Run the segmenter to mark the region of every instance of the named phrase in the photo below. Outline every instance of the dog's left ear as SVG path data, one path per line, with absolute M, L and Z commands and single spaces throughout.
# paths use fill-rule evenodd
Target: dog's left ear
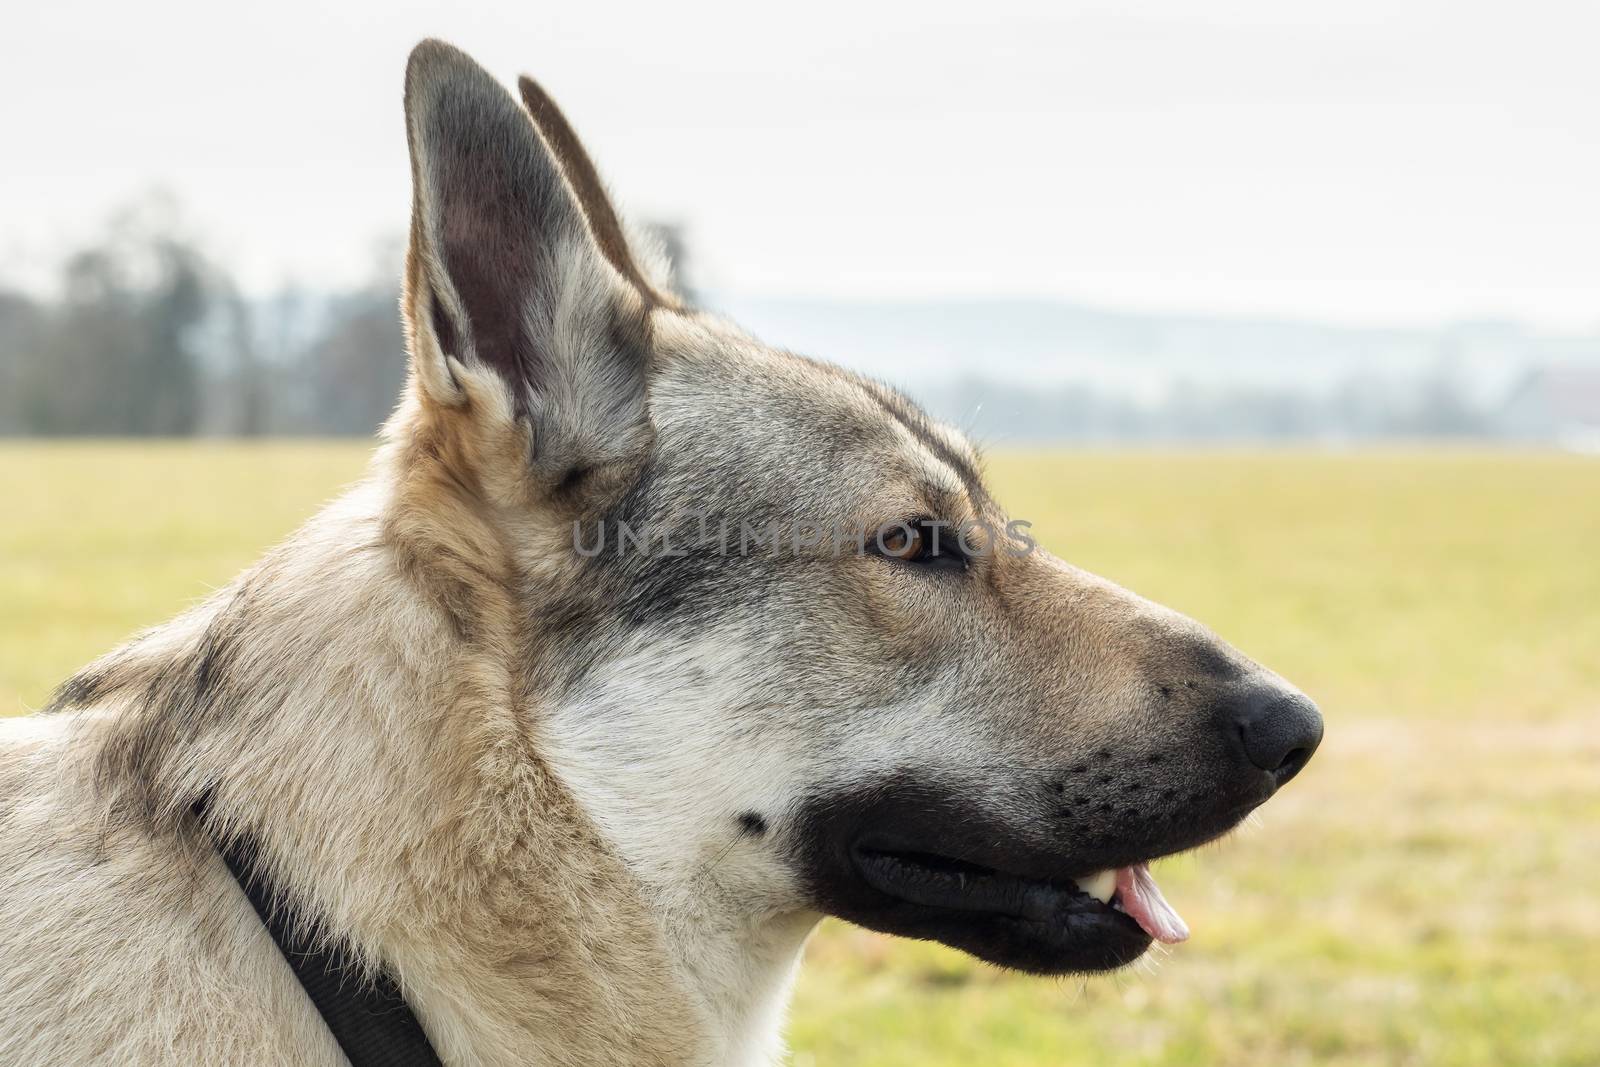
M 466 438 L 481 464 L 525 464 L 525 470 L 497 470 L 496 482 L 513 481 L 544 497 L 601 480 L 613 483 L 641 464 L 653 435 L 646 404 L 650 296 L 601 249 L 564 169 L 523 108 L 500 84 L 462 52 L 439 41 L 425 41 L 413 51 L 406 72 L 405 109 L 415 191 L 404 297 L 414 381 L 423 398 Z

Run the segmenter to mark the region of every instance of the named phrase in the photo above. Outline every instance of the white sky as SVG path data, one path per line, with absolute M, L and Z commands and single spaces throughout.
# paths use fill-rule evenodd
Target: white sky
M 0 41 L 0 281 L 37 283 L 65 243 L 91 233 L 112 205 L 155 183 L 176 191 L 213 251 L 259 291 L 292 277 L 319 286 L 370 272 L 376 239 L 403 231 L 410 197 L 399 99 L 406 50 L 423 34 L 452 40 L 509 83 L 523 70 L 540 79 L 562 104 L 632 212 L 687 223 L 702 284 L 751 292 L 868 297 L 999 293 L 1055 296 L 1129 308 L 1302 315 L 1373 324 L 1510 315 L 1562 330 L 1600 325 L 1600 3 L 1244 0 L 1037 4 L 728 3 L 556 4 L 522 0 L 455 5 L 366 0 L 338 5 L 55 1 L 11 5 Z

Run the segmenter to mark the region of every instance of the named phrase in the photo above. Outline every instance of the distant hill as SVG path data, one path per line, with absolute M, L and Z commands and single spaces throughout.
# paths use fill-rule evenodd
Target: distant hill
M 868 301 L 762 297 L 716 292 L 701 295 L 702 303 L 740 322 L 768 343 L 832 360 L 903 387 L 944 417 L 993 440 L 1352 438 L 1379 436 L 1499 436 L 1499 412 L 1516 384 L 1541 366 L 1600 367 L 1600 331 L 1578 335 L 1545 335 L 1513 321 L 1456 322 L 1435 328 L 1361 328 L 1279 319 L 1118 312 L 1051 300 L 995 299 Z

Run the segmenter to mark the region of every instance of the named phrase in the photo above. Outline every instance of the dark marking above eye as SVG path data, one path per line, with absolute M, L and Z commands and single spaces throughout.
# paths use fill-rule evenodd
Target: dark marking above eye
M 875 382 L 865 382 L 866 391 L 883 409 L 916 437 L 926 447 L 942 460 L 961 479 L 969 497 L 978 506 L 991 501 L 975 467 L 950 447 L 943 437 L 933 431 L 931 420 L 916 404 L 894 390 Z
M 748 811 L 738 815 L 738 821 L 743 832 L 755 836 L 761 836 L 765 834 L 768 828 L 766 821 L 759 813 Z

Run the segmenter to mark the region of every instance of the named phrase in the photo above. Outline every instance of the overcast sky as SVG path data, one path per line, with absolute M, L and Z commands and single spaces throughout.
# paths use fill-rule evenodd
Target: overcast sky
M 686 223 L 704 285 L 750 292 L 862 297 L 1015 294 L 1054 296 L 1126 308 L 1308 316 L 1360 323 L 1416 323 L 1506 315 L 1558 330 L 1600 324 L 1600 3 L 1232 0 L 1047 4 L 693 3 L 396 2 L 221 4 L 50 2 L 11 5 L 0 42 L 0 283 L 36 283 L 57 253 L 138 189 L 161 183 L 177 192 L 212 250 L 260 292 L 289 279 L 332 285 L 369 272 L 377 239 L 403 231 L 410 199 L 399 95 L 406 51 L 424 34 L 452 40 L 509 83 L 526 70 L 560 100 L 630 213 Z

